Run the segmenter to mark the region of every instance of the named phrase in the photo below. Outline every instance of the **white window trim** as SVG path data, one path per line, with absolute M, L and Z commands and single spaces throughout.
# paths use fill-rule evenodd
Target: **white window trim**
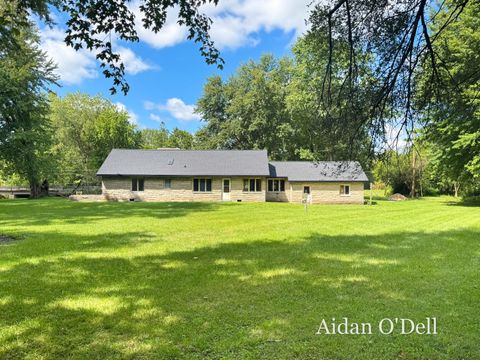
M 266 191 L 270 193 L 282 193 L 286 192 L 286 181 L 285 179 L 273 178 L 267 178 L 266 185 Z M 271 192 L 268 188 L 268 184 L 271 179 L 273 181 L 278 180 L 279 182 L 279 189 L 278 191 L 272 190 Z M 284 191 L 280 190 L 281 188 L 280 183 L 283 179 L 284 183 Z M 274 185 L 273 188 L 274 190 Z
M 192 183 L 192 191 L 194 194 L 198 194 L 211 193 L 213 192 L 213 188 L 214 182 L 212 178 L 208 177 L 194 177 L 196 178 L 192 178 L 191 185 Z M 211 181 L 211 190 L 209 191 L 199 191 L 201 190 L 195 191 L 194 188 L 194 179 L 198 179 L 199 180 L 203 179 L 205 180 L 210 179 Z M 199 187 L 200 189 L 200 185 L 199 183 Z M 205 187 L 206 189 L 206 185 L 205 183 Z
M 242 192 L 247 193 L 260 193 L 263 191 L 261 190 L 257 190 L 256 187 L 257 180 L 260 180 L 261 186 L 262 189 L 264 185 L 263 184 L 262 178 L 252 178 L 248 177 L 250 178 L 242 178 Z M 255 189 L 254 191 L 250 191 L 250 180 L 254 180 L 255 182 Z M 248 180 L 249 183 L 248 190 L 245 190 L 244 187 L 244 180 Z M 268 184 L 267 185 L 268 187 Z
M 341 186 L 348 186 L 349 190 L 348 194 L 343 193 L 345 194 L 342 194 L 340 189 L 340 196 L 345 197 L 350 197 L 351 195 L 351 188 L 350 184 L 340 184 L 340 188 L 341 190 Z

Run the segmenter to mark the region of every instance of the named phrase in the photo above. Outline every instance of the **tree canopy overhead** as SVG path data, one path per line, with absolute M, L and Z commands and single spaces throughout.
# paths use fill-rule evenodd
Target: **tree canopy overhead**
M 369 86 L 373 92 L 369 107 L 369 128 L 383 141 L 389 121 L 394 121 L 410 138 L 417 119 L 414 103 L 418 94 L 416 86 L 415 77 L 420 69 L 426 70 L 425 64 L 429 63 L 428 85 L 429 91 L 422 93 L 427 103 L 442 85 L 442 79 L 438 74 L 442 63 L 437 48 L 442 33 L 458 20 L 470 0 L 445 0 L 440 2 L 423 0 L 382 1 L 370 0 L 336 0 L 338 1 L 317 4 L 311 14 L 310 19 L 313 31 L 328 34 L 329 51 L 323 87 L 322 99 L 328 106 L 334 102 L 334 95 L 331 90 L 332 69 L 338 59 L 338 43 L 345 43 L 349 45 L 349 63 L 348 70 L 344 75 L 345 91 L 337 96 L 348 96 L 349 89 L 355 86 L 358 80 L 359 52 L 367 51 L 371 56 L 369 63 L 373 73 Z M 448 8 L 448 17 L 438 16 Z M 435 27 L 430 26 L 432 22 L 437 22 Z
M 201 11 L 201 6 L 208 3 L 217 4 L 219 0 L 145 0 L 141 2 L 139 8 L 142 18 L 137 20 L 130 6 L 132 2 L 125 0 L 0 0 L 0 44 L 2 48 L 12 40 L 12 36 L 18 29 L 19 24 L 27 22 L 29 14 L 37 15 L 49 25 L 53 24 L 50 7 L 56 8 L 68 15 L 65 43 L 77 50 L 84 48 L 94 52 L 102 67 L 104 76 L 112 79 L 113 85 L 110 89 L 111 93 L 116 93 L 118 86 L 123 93 L 127 94 L 129 86 L 125 78 L 125 67 L 120 56 L 112 47 L 112 38 L 117 37 L 121 40 L 133 42 L 140 41 L 135 27 L 135 21 L 141 21 L 143 27 L 156 33 L 160 31 L 165 24 L 168 11 L 173 8 L 178 8 L 178 25 L 184 25 L 188 30 L 188 39 L 198 43 L 200 52 L 208 64 L 216 64 L 219 68 L 223 67 L 224 61 L 209 34 L 211 19 Z

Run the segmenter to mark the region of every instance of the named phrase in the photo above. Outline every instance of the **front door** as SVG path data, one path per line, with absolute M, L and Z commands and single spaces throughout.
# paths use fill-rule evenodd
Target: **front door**
M 230 201 L 230 179 L 223 179 L 222 196 L 222 200 L 225 201 Z

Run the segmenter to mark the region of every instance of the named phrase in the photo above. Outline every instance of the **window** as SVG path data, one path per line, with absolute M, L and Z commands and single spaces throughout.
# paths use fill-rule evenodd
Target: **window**
M 229 193 L 230 191 L 230 179 L 224 179 L 223 182 L 223 192 L 225 193 Z
M 259 192 L 260 190 L 261 192 L 261 179 L 256 179 L 255 182 L 255 191 Z
M 349 196 L 350 194 L 350 185 L 340 185 L 340 195 L 345 196 Z
M 250 179 L 244 179 L 243 182 L 243 191 L 246 192 L 260 192 L 261 190 L 261 179 L 258 179 L 252 178 Z
M 165 179 L 164 182 L 164 188 L 167 189 L 171 189 L 171 179 Z
M 194 179 L 193 180 L 193 191 L 196 192 L 211 192 L 212 190 L 212 181 L 211 179 L 203 178 L 196 178 Z
M 132 182 L 131 189 L 133 191 L 144 191 L 144 179 L 138 178 L 132 178 Z
M 310 194 L 310 186 L 304 186 L 303 193 L 306 194 Z
M 273 179 L 269 179 L 268 182 L 268 191 L 271 192 L 284 192 L 285 190 L 285 180 Z

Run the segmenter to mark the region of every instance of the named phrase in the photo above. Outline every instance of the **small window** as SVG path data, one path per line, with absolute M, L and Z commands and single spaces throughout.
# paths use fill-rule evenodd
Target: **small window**
M 135 178 L 132 179 L 131 190 L 134 191 L 144 191 L 144 179 L 140 178 L 141 179 Z
M 167 189 L 171 189 L 171 179 L 165 179 L 164 182 L 164 188 Z
M 303 193 L 306 194 L 310 194 L 310 186 L 304 186 Z
M 193 191 L 196 192 L 211 192 L 212 190 L 212 179 L 200 178 L 199 179 L 195 178 L 194 180 L 193 178 Z
M 340 195 L 345 196 L 349 196 L 350 194 L 350 185 L 340 185 Z
M 243 191 L 246 192 L 260 192 L 261 190 L 261 179 L 258 179 L 252 178 L 250 179 L 244 179 L 243 182 Z
M 284 192 L 285 190 L 285 180 L 273 179 L 269 179 L 268 182 L 268 191 L 271 192 Z

